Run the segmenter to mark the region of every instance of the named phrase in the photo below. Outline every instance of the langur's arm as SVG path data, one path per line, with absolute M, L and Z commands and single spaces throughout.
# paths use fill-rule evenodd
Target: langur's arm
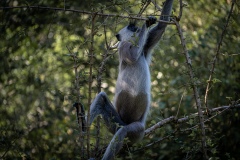
M 131 64 L 132 63 L 138 60 L 138 59 L 141 55 L 143 52 L 144 46 L 146 42 L 147 38 L 148 30 L 146 29 L 156 22 L 156 18 L 154 17 L 148 17 L 148 18 L 145 24 L 143 24 L 143 25 L 138 36 L 139 37 L 134 37 L 135 36 L 137 36 L 137 34 L 134 34 L 133 37 L 135 38 L 132 38 L 136 40 L 132 42 L 124 42 L 120 48 L 120 53 L 122 53 L 122 59 L 126 62 Z
M 146 23 L 144 24 L 143 25 L 139 34 L 139 37 L 137 47 L 137 56 L 139 57 L 141 54 L 143 50 L 143 48 L 147 38 L 147 27 Z
M 167 25 L 167 23 L 159 22 L 156 26 L 149 31 L 149 34 L 144 47 L 144 52 L 145 54 L 149 53 L 152 48 L 158 43 L 164 32 Z M 166 0 L 166 1 L 163 8 L 160 18 L 160 20 L 169 21 L 170 21 L 170 16 L 172 9 L 173 0 Z
M 141 29 L 138 37 L 137 38 L 137 34 L 134 33 L 133 37 L 131 41 L 126 41 L 122 42 L 121 47 L 119 49 L 120 56 L 122 60 L 129 64 L 136 62 L 140 56 L 142 52 L 144 44 L 146 40 L 147 31 L 146 26 L 146 24 L 144 24 Z

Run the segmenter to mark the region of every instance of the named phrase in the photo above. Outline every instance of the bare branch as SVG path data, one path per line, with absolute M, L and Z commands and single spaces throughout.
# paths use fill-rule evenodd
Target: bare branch
M 117 17 L 131 19 L 142 20 L 146 21 L 147 19 L 148 18 L 144 18 L 135 16 L 130 16 L 114 14 L 106 14 L 98 12 L 93 12 L 78 10 L 73 9 L 69 9 L 53 7 L 36 6 L 13 6 L 15 7 L 11 6 L 13 7 L 0 7 L 0 10 L 15 9 L 42 9 L 49 10 L 60 11 L 64 11 L 64 12 L 66 11 L 78 13 L 91 15 L 102 16 L 113 17 Z M 157 22 L 160 22 L 174 25 L 174 23 L 172 22 L 160 20 L 157 20 Z
M 74 84 L 75 86 L 75 92 L 77 96 L 77 98 L 76 103 L 72 106 L 75 107 L 76 107 L 77 123 L 78 121 L 79 131 L 79 140 L 82 145 L 81 146 L 81 154 L 81 158 L 84 158 L 84 140 L 83 127 L 86 127 L 85 116 L 85 115 L 84 111 L 83 106 L 80 102 L 81 102 L 81 96 L 79 82 L 80 81 L 79 77 L 79 73 L 78 69 L 79 65 L 78 62 L 78 58 L 76 54 L 77 53 L 72 53 L 69 47 L 67 45 L 66 47 L 69 52 L 71 57 L 73 58 L 74 63 L 73 70 L 74 68 L 75 80 Z
M 186 89 L 184 89 L 183 93 L 180 100 L 177 112 L 176 117 L 177 118 L 178 117 L 179 109 L 180 109 L 181 103 L 183 99 L 184 93 Z
M 206 109 L 208 112 L 208 104 L 207 99 L 208 93 L 210 89 L 210 86 L 212 82 L 212 78 L 214 71 L 216 63 L 216 61 L 219 55 L 221 46 L 222 44 L 223 38 L 226 32 L 230 19 L 230 18 L 232 14 L 235 2 L 235 0 L 232 0 L 232 3 L 230 11 L 228 15 L 226 23 L 223 30 L 221 34 L 221 37 L 216 48 L 216 53 L 212 61 L 212 66 L 210 71 L 210 75 L 208 81 L 207 80 L 207 85 L 205 93 L 204 101 L 205 103 Z
M 154 5 L 159 11 L 162 11 L 162 8 L 157 5 L 156 1 L 152 0 L 151 1 Z
M 106 30 L 106 25 L 104 25 L 104 35 L 106 48 L 106 52 L 104 53 L 102 61 L 99 67 L 98 66 L 97 82 L 97 87 L 98 93 L 101 92 L 102 77 L 103 71 L 104 73 L 104 68 L 106 63 L 112 54 L 107 53 L 112 49 L 110 45 L 108 44 Z M 96 134 L 96 138 L 95 151 L 97 152 L 99 150 L 100 138 L 100 128 L 101 130 L 100 123 L 100 117 L 97 117 L 97 122 L 96 126 L 97 130 Z M 117 52 L 117 51 L 113 53 L 113 54 Z
M 177 17 L 176 18 L 177 21 L 181 21 L 180 20 L 182 16 L 183 8 L 188 5 L 183 2 L 181 1 L 183 0 L 179 0 L 179 13 Z
M 191 118 L 198 116 L 198 113 L 194 113 L 182 118 L 177 119 L 173 116 L 170 117 L 162 120 L 151 127 L 145 130 L 145 136 L 147 136 L 154 132 L 156 129 L 160 128 L 165 125 L 173 122 L 179 123 L 183 123 L 187 121 Z M 210 108 L 211 113 L 213 113 L 221 111 L 221 113 L 225 112 L 227 110 L 235 108 L 240 108 L 240 104 L 234 104 L 236 105 L 224 106 L 218 107 L 211 109 Z M 205 120 L 208 121 L 214 117 L 216 117 L 216 115 L 213 115 L 213 116 Z M 207 115 L 207 112 L 206 111 L 202 111 L 203 116 L 204 115 Z M 219 115 L 219 113 L 216 114 Z
M 178 130 L 177 128 L 176 130 L 168 135 L 157 140 L 142 147 L 138 149 L 133 151 L 133 152 L 137 152 L 148 148 L 156 144 L 160 143 L 164 140 L 168 139 L 175 134 Z
M 145 135 L 149 135 L 150 134 L 158 128 L 162 127 L 164 125 L 174 121 L 175 119 L 175 117 L 173 116 L 170 117 L 165 119 L 161 121 L 149 128 L 145 130 Z
M 168 118 L 162 120 L 156 124 L 149 128 L 145 130 L 145 136 L 147 136 L 154 132 L 157 129 L 162 127 L 167 124 L 174 123 L 178 124 L 183 123 L 187 121 L 191 118 L 194 118 L 198 116 L 198 113 L 195 113 L 188 116 L 182 118 L 176 119 L 176 117 L 172 116 Z M 205 122 L 209 121 L 215 117 L 221 114 L 230 109 L 239 108 L 240 110 L 240 104 L 232 104 L 234 105 L 227 106 L 223 106 L 214 108 L 210 110 L 212 114 L 213 113 L 216 112 L 216 114 L 212 116 L 205 120 Z M 155 144 L 159 144 L 160 143 L 164 140 L 168 139 L 173 136 L 178 130 L 179 132 L 179 128 L 176 128 L 173 132 L 168 135 L 161 138 L 160 139 L 150 143 L 138 149 L 133 151 L 133 152 L 137 152 L 143 150 L 152 146 Z M 184 131 L 190 130 L 199 126 L 201 124 L 199 123 L 192 127 L 187 129 L 188 130 L 181 130 Z M 202 111 L 203 116 L 204 115 L 207 115 L 207 113 L 206 111 Z
M 179 35 L 184 52 L 183 53 L 185 57 L 187 65 L 190 78 L 191 84 L 191 85 L 193 89 L 194 96 L 197 107 L 199 119 L 200 124 L 201 128 L 202 144 L 202 148 L 204 156 L 204 159 L 208 159 L 206 148 L 207 147 L 205 134 L 204 119 L 202 112 L 202 107 L 200 97 L 198 92 L 197 85 L 195 81 L 195 77 L 192 66 L 191 61 L 191 59 L 188 52 L 186 45 L 185 38 L 184 38 L 182 30 L 178 21 L 174 19 L 172 20 L 175 22 Z
M 91 21 L 92 21 L 91 24 L 91 39 L 89 53 L 90 51 L 89 56 L 89 73 L 88 90 L 88 105 L 89 107 L 87 115 L 87 124 L 89 124 L 90 118 L 90 108 L 92 97 L 92 89 L 93 73 L 93 65 L 94 49 L 94 37 L 96 32 L 95 31 L 95 24 L 96 14 L 92 14 Z M 89 159 L 90 157 L 90 130 L 88 125 L 87 130 L 87 153 Z
M 140 17 L 145 10 L 151 2 L 152 1 L 148 0 L 143 6 L 140 10 L 138 14 L 137 13 L 137 17 Z

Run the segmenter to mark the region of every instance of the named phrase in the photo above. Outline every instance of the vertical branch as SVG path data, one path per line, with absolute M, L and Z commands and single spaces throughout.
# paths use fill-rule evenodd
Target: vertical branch
M 196 106 L 197 104 L 197 109 L 199 120 L 201 132 L 201 136 L 202 150 L 204 159 L 208 159 L 207 151 L 206 136 L 205 131 L 204 120 L 201 103 L 200 97 L 198 92 L 197 85 L 194 80 L 195 77 L 194 74 L 192 66 L 191 61 L 186 45 L 185 39 L 181 28 L 179 22 L 182 16 L 183 8 L 184 6 L 185 8 L 185 4 L 183 4 L 182 0 L 179 0 L 179 6 L 180 8 L 178 16 L 177 15 L 176 19 L 171 19 L 174 21 L 177 28 L 183 49 L 184 52 L 183 53 L 186 59 L 186 61 L 190 78 L 195 100 Z
M 162 8 L 158 6 L 155 0 L 151 0 L 151 1 L 154 5 L 155 7 L 158 11 L 162 11 Z
M 97 87 L 98 93 L 101 92 L 102 76 L 105 66 L 106 63 L 112 54 L 109 54 L 109 50 L 112 49 L 109 45 L 107 41 L 106 29 L 106 25 L 104 23 L 104 33 L 105 39 L 106 51 L 103 56 L 103 59 L 98 69 L 97 82 Z M 98 151 L 100 139 L 99 135 L 100 133 L 100 117 L 97 117 L 97 133 L 96 140 L 95 151 Z
M 230 18 L 232 14 L 235 2 L 235 0 L 232 0 L 232 3 L 230 11 L 228 15 L 226 24 L 225 25 L 221 34 L 221 35 L 220 39 L 216 48 L 216 53 L 212 61 L 212 66 L 210 71 L 210 75 L 208 80 L 207 82 L 207 86 L 206 88 L 204 100 L 206 108 L 206 112 L 208 113 L 208 104 L 207 99 L 208 93 L 210 89 L 211 81 L 212 83 L 212 78 L 214 71 L 216 63 L 216 61 L 218 57 L 220 52 L 220 48 L 222 44 L 223 38 L 226 32 L 230 19 Z
M 175 117 L 177 118 L 178 116 L 179 111 L 181 104 L 182 101 L 184 96 L 184 91 L 185 93 L 186 88 L 185 88 L 182 94 L 179 104 L 177 111 L 177 113 Z
M 92 96 L 91 97 L 92 91 L 92 83 L 93 79 L 92 76 L 93 78 L 92 72 L 93 74 L 93 65 L 94 49 L 94 44 L 95 28 L 95 22 L 96 14 L 94 13 L 92 14 L 91 25 L 91 35 L 90 48 L 89 52 L 90 50 L 88 57 L 89 55 L 89 73 L 88 90 L 88 105 L 89 107 L 87 115 L 87 124 L 89 124 L 90 116 L 90 108 Z M 89 159 L 90 157 L 90 130 L 88 125 L 87 130 L 87 153 Z
M 146 2 L 142 7 L 137 15 L 137 17 L 140 17 L 145 10 L 151 2 L 150 0 L 146 1 Z
M 198 92 L 197 85 L 194 80 L 195 78 L 192 66 L 191 61 L 186 45 L 185 38 L 184 38 L 182 30 L 178 21 L 174 20 L 173 21 L 175 22 L 179 35 L 183 49 L 184 52 L 183 53 L 186 59 L 187 66 L 188 68 L 188 72 L 190 77 L 191 83 L 193 90 L 195 100 L 199 117 L 200 126 L 201 130 L 201 135 L 202 149 L 204 157 L 204 159 L 208 159 L 206 145 L 206 138 L 205 133 L 204 120 L 201 103 L 200 97 Z
M 182 17 L 183 8 L 187 6 L 188 5 L 183 2 L 181 1 L 183 0 L 179 0 L 179 13 L 177 17 L 176 15 L 176 20 L 179 21 L 180 21 L 180 20 Z
M 100 122 L 100 118 L 98 115 L 97 119 L 96 130 L 97 128 L 96 137 L 95 152 L 96 154 L 99 148 L 100 140 L 100 127 L 101 129 Z M 98 80 L 101 78 L 98 78 L 102 76 L 101 75 L 98 70 L 97 81 L 97 87 L 98 93 L 101 92 L 101 80 Z
M 97 92 L 100 93 L 101 91 L 102 77 L 103 69 L 104 63 L 105 65 L 104 60 L 106 59 L 107 53 L 107 52 L 103 55 L 103 59 L 101 64 L 99 68 L 98 68 L 97 83 Z M 97 127 L 96 127 L 97 129 L 96 138 L 95 151 L 97 152 L 99 147 L 100 139 L 100 117 L 97 117 L 97 125 L 96 123 Z M 104 27 L 104 32 L 106 32 L 105 30 L 105 24 Z M 106 33 L 105 34 L 105 40 L 106 38 Z
M 75 79 L 74 83 L 75 89 L 75 94 L 77 94 L 77 98 L 76 103 L 72 106 L 75 107 L 76 107 L 77 116 L 77 120 L 79 128 L 79 141 L 81 145 L 81 157 L 83 160 L 84 156 L 84 138 L 83 129 L 85 122 L 83 119 L 85 118 L 84 110 L 83 109 L 83 105 L 79 106 L 81 101 L 81 97 L 79 81 L 80 81 L 79 77 L 79 73 L 78 69 L 79 65 L 78 62 L 78 58 L 76 54 L 77 53 L 72 53 L 70 49 L 66 46 L 69 52 L 71 57 L 73 58 L 74 64 L 73 68 L 74 68 Z
M 182 16 L 183 6 L 182 0 L 179 0 L 179 5 L 180 9 L 179 14 L 177 18 L 177 19 L 179 22 Z
M 78 116 L 82 115 L 78 113 L 82 113 L 81 109 L 78 107 L 76 107 L 77 111 L 77 118 L 80 131 L 79 139 L 81 146 L 81 156 L 83 159 L 85 151 L 84 150 L 84 136 L 82 130 L 83 126 L 82 128 L 82 118 Z M 74 68 L 75 80 L 75 84 L 76 92 L 78 96 L 77 97 L 77 102 L 80 102 L 81 97 L 80 92 L 79 79 L 78 66 L 77 62 L 77 58 L 76 54 L 73 55 L 74 63 Z
M 100 118 L 98 115 L 97 120 L 97 122 L 96 127 L 97 125 L 96 129 L 97 128 L 96 138 L 95 151 L 96 152 L 98 151 L 100 140 Z M 102 65 L 98 68 L 97 81 L 97 92 L 100 93 L 101 91 L 102 77 L 103 67 Z M 106 55 L 106 52 L 103 56 L 103 60 L 105 59 Z M 105 24 L 104 26 L 104 32 L 105 30 Z M 101 64 L 103 64 L 103 61 L 102 62 Z M 106 40 L 106 37 L 105 38 Z

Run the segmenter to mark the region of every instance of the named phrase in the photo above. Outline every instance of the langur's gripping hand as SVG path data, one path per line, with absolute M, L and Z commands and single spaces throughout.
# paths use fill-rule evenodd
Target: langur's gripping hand
M 149 27 L 153 24 L 155 24 L 157 20 L 156 17 L 151 16 L 150 15 L 146 21 L 146 26 Z

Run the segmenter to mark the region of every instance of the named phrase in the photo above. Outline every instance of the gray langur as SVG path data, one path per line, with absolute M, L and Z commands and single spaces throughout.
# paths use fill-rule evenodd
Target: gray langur
M 151 55 L 151 51 L 159 41 L 167 25 L 166 23 L 160 22 L 157 25 L 150 29 L 149 28 L 152 24 L 156 23 L 156 17 L 149 17 L 141 28 L 136 27 L 135 24 L 131 23 L 127 26 L 119 31 L 119 32 L 116 36 L 120 42 L 118 47 L 119 53 L 119 72 L 117 80 L 114 100 L 112 105 L 105 92 L 100 92 L 96 97 L 90 107 L 90 120 L 88 126 L 92 123 L 95 117 L 100 114 L 103 118 L 110 132 L 114 134 L 112 139 L 106 150 L 102 159 L 105 160 L 113 159 L 122 147 L 124 138 L 127 137 L 131 143 L 135 143 L 143 138 L 144 134 L 146 117 L 150 107 L 151 98 L 150 97 L 151 84 L 149 66 Z M 173 0 L 166 0 L 159 20 L 170 21 L 170 15 L 171 13 Z

